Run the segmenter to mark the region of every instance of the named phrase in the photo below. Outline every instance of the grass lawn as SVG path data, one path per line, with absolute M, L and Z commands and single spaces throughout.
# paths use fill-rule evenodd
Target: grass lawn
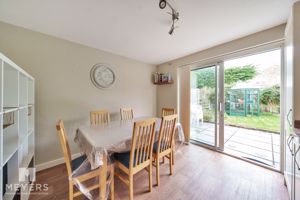
M 231 116 L 225 115 L 225 124 L 239 126 L 247 128 L 250 128 L 262 130 L 276 132 L 280 133 L 280 116 L 279 114 L 265 113 L 261 113 L 261 115 L 259 116 L 249 116 L 245 117 L 239 116 Z

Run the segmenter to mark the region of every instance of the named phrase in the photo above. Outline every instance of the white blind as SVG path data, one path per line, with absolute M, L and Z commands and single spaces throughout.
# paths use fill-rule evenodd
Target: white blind
M 178 102 L 179 120 L 182 125 L 185 136 L 186 143 L 187 142 L 189 142 L 190 136 L 190 69 L 189 65 L 184 67 L 180 67 L 178 70 Z

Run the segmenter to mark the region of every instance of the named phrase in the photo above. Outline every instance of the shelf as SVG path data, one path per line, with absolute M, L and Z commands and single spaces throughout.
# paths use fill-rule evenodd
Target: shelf
M 28 104 L 34 104 L 34 81 L 29 79 L 28 82 Z
M 18 184 L 19 182 L 19 172 L 18 157 L 18 153 L 15 153 L 12 157 L 7 163 L 7 170 L 6 174 L 7 180 L 6 184 L 13 185 Z M 14 189 L 14 187 L 12 188 L 5 188 L 7 189 L 5 194 L 4 196 L 4 200 L 13 198 L 15 196 L 16 192 Z
M 27 107 L 29 106 L 20 106 L 18 109 L 20 110 L 25 109 L 29 108 Z
M 3 129 L 5 129 L 14 124 L 12 123 L 13 124 L 9 124 L 3 125 Z
M 24 139 L 23 138 L 27 137 L 28 133 L 28 124 L 27 109 L 23 109 L 19 110 L 19 125 L 18 123 L 19 128 L 18 135 L 19 133 L 19 138 L 20 138 Z
M 12 136 L 14 137 L 9 137 L 5 139 L 4 138 L 3 145 L 4 143 L 3 148 L 3 166 L 8 162 L 13 155 L 17 152 L 18 148 L 18 136 Z
M 25 142 L 26 138 L 28 142 L 28 139 L 27 139 L 29 135 L 30 134 L 25 134 L 27 135 L 23 135 L 20 137 L 19 144 L 20 145 L 21 145 Z
M 19 74 L 19 106 L 26 106 L 27 109 L 28 103 L 28 78 L 23 74 Z
M 1 159 L 0 178 L 0 191 L 1 195 L 0 199 L 8 200 L 12 200 L 21 195 L 20 199 L 24 200 L 28 199 L 31 190 L 17 193 L 13 190 L 6 189 L 4 184 L 19 184 L 20 180 L 19 168 L 21 167 L 25 168 L 34 167 L 35 138 L 34 133 L 34 109 L 34 98 L 34 86 L 35 82 L 33 77 L 32 77 L 8 58 L 4 55 L 0 53 L 0 77 L 2 77 L 2 81 L 0 81 L 0 122 L 2 130 L 0 132 L 2 134 L 0 138 L 0 155 Z
M 29 77 L 30 80 L 34 80 L 34 78 L 29 74 L 17 65 L 10 59 L 0 52 L 0 59 L 4 61 L 4 62 L 8 64 L 16 70 L 20 72 L 28 77 Z
M 30 154 L 34 154 L 35 150 L 35 145 L 34 134 L 30 134 L 28 137 L 28 152 L 29 156 Z
M 173 79 L 172 81 L 166 82 L 161 82 L 153 83 L 156 85 L 164 85 L 173 84 L 174 83 Z
M 30 195 L 30 191 L 33 186 L 32 185 L 28 183 L 26 186 L 26 190 L 24 191 L 25 190 L 21 191 L 21 199 L 24 200 L 28 200 Z
M 29 107 L 32 107 L 32 105 L 28 105 L 28 106 L 12 107 L 4 107 L 3 110 L 2 114 L 3 112 L 3 114 L 6 113 L 14 112 L 20 110 L 25 109 Z
M 27 156 L 24 157 L 21 163 L 21 167 L 26 167 L 27 169 L 34 155 L 34 153 L 32 152 L 28 152 Z
M 4 61 L 3 76 L 3 107 L 18 107 L 18 96 L 19 80 L 19 72 L 13 67 L 9 64 L 5 62 Z
M 35 112 L 34 114 L 35 109 L 34 106 L 29 108 L 28 109 L 28 114 L 30 113 L 30 115 L 28 115 L 28 126 L 28 130 L 33 131 L 34 131 L 34 118 Z
M 17 194 L 7 193 L 5 195 L 4 193 L 3 200 L 13 200 L 15 195 Z
M 19 107 L 4 107 L 3 109 L 3 113 L 8 113 L 13 112 L 19 110 Z

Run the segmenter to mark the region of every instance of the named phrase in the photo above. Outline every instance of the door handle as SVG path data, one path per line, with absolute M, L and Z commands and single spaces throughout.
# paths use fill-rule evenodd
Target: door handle
M 287 115 L 287 120 L 291 128 L 293 126 L 291 122 L 290 121 L 290 115 L 292 111 L 292 109 L 290 109 Z
M 287 145 L 292 155 L 293 157 L 294 155 L 294 154 L 290 145 L 290 144 L 293 140 L 295 138 L 290 134 L 287 140 Z
M 219 104 L 219 112 L 223 112 L 223 105 L 220 101 Z

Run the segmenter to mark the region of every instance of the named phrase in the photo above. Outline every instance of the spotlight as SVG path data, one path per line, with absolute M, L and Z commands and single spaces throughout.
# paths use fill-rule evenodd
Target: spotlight
M 162 10 L 163 9 L 165 8 L 167 4 L 166 0 L 160 0 L 159 2 L 159 6 Z
M 159 6 L 162 10 L 163 9 L 167 6 L 171 9 L 171 12 L 166 12 L 171 15 L 172 24 L 170 29 L 168 33 L 171 35 L 173 35 L 174 31 L 177 27 L 175 27 L 175 23 L 179 20 L 179 12 L 177 12 L 167 0 L 159 0 Z
M 169 33 L 171 35 L 173 35 L 174 29 L 175 29 L 174 25 L 172 25 L 170 30 Z

